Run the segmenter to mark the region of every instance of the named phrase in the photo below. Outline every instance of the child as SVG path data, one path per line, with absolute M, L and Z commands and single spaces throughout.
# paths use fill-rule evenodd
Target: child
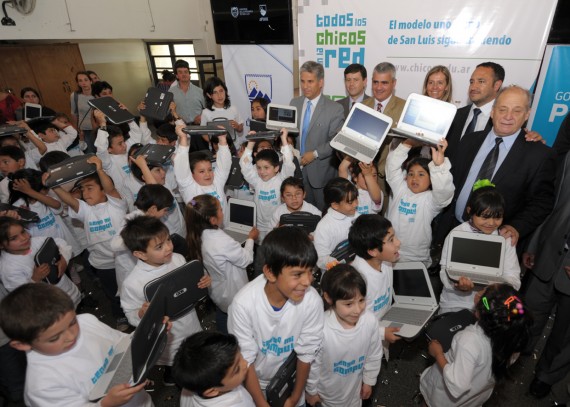
M 146 216 L 139 216 L 128 221 L 121 232 L 124 243 L 127 247 L 138 260 L 135 267 L 124 280 L 121 291 L 121 305 L 130 324 L 137 327 L 149 304 L 145 299 L 144 288 L 148 282 L 162 276 L 186 263 L 183 256 L 173 252 L 173 246 L 167 227 L 157 218 Z M 175 385 L 171 372 L 171 368 L 175 354 L 183 339 L 188 335 L 202 330 L 195 308 L 187 314 L 172 322 L 172 326 L 166 347 L 158 360 L 158 364 L 166 365 L 163 378 L 165 386 L 171 386 Z M 210 284 L 209 276 L 203 276 L 198 285 L 199 288 L 207 288 Z
M 391 307 L 393 295 L 393 271 L 392 264 L 398 261 L 399 257 L 400 241 L 397 237 L 390 221 L 380 215 L 361 215 L 354 223 L 350 229 L 348 237 L 350 245 L 357 255 L 351 265 L 361 273 L 367 284 L 366 302 L 368 311 L 374 315 L 379 322 Z M 388 327 L 380 327 L 381 338 L 389 343 L 393 343 L 401 338 L 395 334 L 400 328 Z
M 266 120 L 268 102 L 267 99 L 262 98 L 258 97 L 251 101 L 251 115 L 252 119 L 265 122 Z
M 68 123 L 56 119 L 51 122 L 45 119 L 34 124 L 32 129 L 26 122 L 19 122 L 20 126 L 27 130 L 26 137 L 36 148 L 30 151 L 31 156 L 36 165 L 44 154 L 51 151 L 59 151 L 66 152 L 68 147 L 73 143 L 77 136 L 77 131 Z
M 46 264 L 35 266 L 34 257 L 45 241 L 47 237 L 31 237 L 21 221 L 8 217 L 0 217 L 0 247 L 1 251 L 0 260 L 0 276 L 3 285 L 8 291 L 12 291 L 20 286 L 29 282 L 40 283 L 50 274 L 50 265 Z M 72 299 L 75 306 L 79 304 L 81 295 L 78 289 L 64 273 L 71 256 L 71 247 L 62 239 L 54 238 L 62 258 L 56 263 L 61 280 L 56 285 L 61 289 Z
M 480 296 L 476 297 L 475 314 L 478 319 L 477 324 L 468 326 L 454 336 L 450 350 L 445 353 L 438 341 L 430 341 L 429 352 L 437 362 L 422 372 L 420 380 L 420 390 L 428 406 L 482 406 L 493 392 L 495 382 L 505 377 L 513 356 L 524 348 L 529 336 L 529 330 L 532 319 L 513 288 L 505 284 L 495 284 L 487 287 Z
M 448 159 L 443 156 L 447 146 L 447 141 L 443 138 L 437 148 L 432 147 L 432 161 L 421 157 L 417 157 L 409 161 L 404 173 L 401 168 L 413 143 L 407 139 L 394 150 L 389 153 L 386 163 L 386 179 L 393 193 L 394 198 L 390 202 L 386 216 L 392 223 L 397 234 L 402 238 L 401 257 L 402 261 L 421 261 L 427 266 L 431 265 L 430 248 L 432 237 L 431 223 L 435 216 L 452 201 L 455 189 L 450 171 L 451 165 Z
M 153 406 L 151 398 L 144 390 L 147 381 L 135 387 L 130 387 L 127 383 L 118 385 L 110 389 L 108 394 L 97 403 L 89 403 L 89 393 L 109 362 L 109 355 L 113 354 L 115 345 L 123 338 L 124 334 L 110 328 L 91 314 L 75 315 L 74 305 L 69 296 L 56 287 L 45 284 L 25 284 L 8 295 L 2 302 L 0 309 L 0 325 L 10 339 L 11 347 L 26 352 L 27 366 L 25 389 L 25 404 L 34 407 L 99 405 L 104 406 L 124 406 L 149 407 Z
M 321 212 L 313 205 L 304 200 L 306 195 L 302 179 L 291 177 L 287 177 L 282 183 L 280 189 L 281 199 L 283 203 L 276 208 L 273 214 L 271 224 L 273 228 L 278 227 L 281 215 L 300 211 L 307 212 L 316 215 L 321 216 Z
M 229 305 L 239 290 L 247 284 L 248 280 L 246 267 L 253 262 L 254 252 L 254 242 L 259 235 L 259 231 L 253 226 L 243 247 L 221 229 L 223 222 L 223 215 L 219 201 L 211 195 L 198 195 L 186 207 L 186 222 L 188 233 L 187 240 L 189 248 L 188 258 L 201 260 L 212 279 L 212 284 L 209 290 L 210 297 L 216 305 L 216 323 L 218 331 L 227 334 L 227 314 Z
M 326 307 L 323 337 L 323 342 L 316 359 L 312 365 L 307 386 L 307 402 L 311 405 L 321 402 L 323 406 L 334 406 L 341 407 L 362 405 L 362 399 L 370 398 L 380 370 L 382 355 L 382 343 L 380 339 L 378 322 L 372 313 L 366 312 L 366 284 L 362 276 L 351 265 L 339 264 L 325 273 L 321 285 Z
M 315 248 L 318 254 L 318 261 L 317 265 L 324 270 L 327 268 L 327 264 L 337 262 L 330 255 L 336 246 L 348 237 L 349 229 L 352 223 L 358 216 L 356 209 L 358 205 L 358 190 L 351 182 L 344 178 L 337 177 L 332 179 L 325 185 L 324 190 L 325 209 L 323 212 L 323 217 L 317 225 L 314 235 Z
M 323 319 L 322 302 L 315 289 L 311 286 L 313 269 L 317 260 L 317 254 L 307 234 L 296 228 L 277 228 L 268 234 L 261 248 L 264 258 L 263 273 L 239 291 L 229 308 L 228 330 L 238 338 L 243 357 L 249 364 L 245 386 L 257 406 L 268 406 L 263 394 L 274 374 L 294 349 L 298 357 L 295 384 L 291 395 L 285 405 L 294 406 L 304 405 L 304 390 L 310 367 L 322 342 Z
M 262 241 L 267 233 L 272 229 L 272 217 L 276 208 L 280 203 L 280 188 L 281 184 L 284 179 L 293 175 L 294 171 L 294 166 L 292 162 L 292 152 L 287 143 L 287 130 L 281 129 L 281 137 L 283 144 L 281 151 L 283 155 L 283 167 L 280 172 L 281 167 L 278 154 L 272 149 L 265 149 L 258 152 L 255 159 L 255 171 L 252 162 L 252 151 L 255 143 L 250 140 L 245 152 L 240 159 L 240 165 L 244 178 L 255 191 L 254 201 L 257 208 L 257 226 L 260 231 L 260 240 Z
M 469 220 L 453 229 L 466 232 L 499 235 L 498 230 L 502 223 L 503 219 L 505 203 L 503 197 L 488 180 L 479 181 L 474 185 L 472 193 L 468 201 L 466 209 Z M 480 285 L 476 286 L 468 277 L 460 277 L 457 283 L 448 278 L 446 271 L 446 264 L 449 241 L 446 237 L 442 252 L 440 277 L 444 285 L 440 299 L 440 313 L 455 311 L 467 308 L 471 310 L 474 306 L 473 300 L 477 291 L 481 289 Z M 506 251 L 503 272 L 503 277 L 516 291 L 521 287 L 520 268 L 516 251 L 516 246 L 511 245 L 511 238 L 507 238 L 505 246 Z
M 180 401 L 180 407 L 256 407 L 250 395 L 243 386 L 248 369 L 247 363 L 241 353 L 236 336 L 207 331 L 194 334 L 183 341 L 176 355 L 172 369 L 176 383 L 183 388 Z
M 87 143 L 78 136 L 76 131 L 76 137 L 69 147 L 67 147 L 66 151 L 70 156 L 74 156 L 83 155 L 83 151 L 88 148 Z M 64 113 L 56 113 L 54 119 L 53 123 L 60 129 L 60 137 L 67 127 L 71 125 L 71 121 L 69 117 Z
M 230 122 L 232 129 L 240 135 L 243 131 L 243 121 L 240 116 L 238 111 L 235 107 L 231 105 L 230 99 L 226 85 L 219 77 L 211 77 L 205 82 L 203 93 L 206 107 L 202 112 L 200 125 L 205 126 L 209 122 L 222 119 L 231 121 Z M 242 141 L 240 136 L 238 143 Z
M 19 147 L 11 145 L 7 145 L 0 147 L 0 174 L 4 177 L 0 182 L 0 203 L 8 203 L 9 197 L 10 196 L 9 185 L 10 180 L 8 175 L 26 167 L 26 159 L 24 151 Z
M 339 167 L 339 176 L 353 181 L 356 185 L 358 189 L 358 202 L 357 212 L 360 214 L 367 214 L 378 213 L 382 210 L 383 200 L 383 193 L 378 183 L 378 172 L 374 163 L 367 164 L 353 160 L 350 156 L 345 156 Z

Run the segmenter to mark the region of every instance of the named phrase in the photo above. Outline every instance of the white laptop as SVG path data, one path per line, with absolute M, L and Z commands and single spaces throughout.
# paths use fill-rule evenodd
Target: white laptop
M 297 108 L 293 106 L 274 104 L 276 103 L 270 103 L 267 107 L 266 121 L 265 126 L 267 130 L 280 130 L 284 128 L 291 132 L 299 132 L 298 125 L 298 115 Z
M 228 213 L 229 213 L 227 225 L 224 230 L 230 237 L 242 244 L 247 240 L 249 232 L 256 224 L 256 204 L 252 201 L 234 198 L 230 198 L 228 202 Z
M 349 155 L 364 163 L 371 163 L 378 152 L 386 136 L 392 125 L 392 118 L 362 104 L 358 103 L 353 107 L 344 123 L 343 127 L 330 143 L 331 147 Z
M 481 233 L 473 233 L 461 231 L 452 231 L 448 237 L 448 247 L 446 261 L 446 270 L 450 279 L 456 281 L 462 276 L 470 278 L 474 283 L 486 285 L 506 282 L 503 276 L 504 262 L 507 242 L 504 237 L 497 235 L 489 235 Z
M 433 145 L 439 144 L 440 140 L 446 136 L 452 123 L 456 113 L 457 107 L 453 104 L 423 95 L 413 93 L 409 95 L 399 121 L 396 127 L 392 129 L 392 133 L 397 136 L 414 139 L 426 144 Z
M 425 325 L 438 309 L 438 305 L 427 270 L 422 262 L 405 262 L 394 264 L 393 270 L 393 286 L 394 302 L 389 310 L 382 318 L 380 322 L 380 326 L 389 327 L 397 327 L 401 329 L 395 334 L 405 338 L 413 338 L 418 335 Z

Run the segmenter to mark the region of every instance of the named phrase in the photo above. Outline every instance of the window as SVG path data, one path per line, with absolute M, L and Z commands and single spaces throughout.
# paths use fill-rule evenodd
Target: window
M 156 84 L 162 77 L 162 71 L 167 69 L 173 73 L 173 69 L 175 61 L 181 59 L 187 61 L 190 67 L 191 80 L 195 83 L 199 83 L 199 76 L 197 60 L 194 50 L 194 46 L 192 42 L 182 42 L 178 43 L 174 42 L 148 42 L 147 45 L 148 52 L 150 59 L 154 81 Z

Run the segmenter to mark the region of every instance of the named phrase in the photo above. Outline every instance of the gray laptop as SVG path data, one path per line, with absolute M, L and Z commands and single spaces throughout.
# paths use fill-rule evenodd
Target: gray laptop
M 393 270 L 393 284 L 394 302 L 389 310 L 382 318 L 380 322 L 380 326 L 389 327 L 397 327 L 401 329 L 395 334 L 405 338 L 413 338 L 418 335 L 425 325 L 438 309 L 438 305 L 427 270 L 422 262 L 405 262 L 394 264 Z
M 298 113 L 296 107 L 292 106 L 275 104 L 276 103 L 270 103 L 267 107 L 266 123 L 265 124 L 267 130 L 280 130 L 285 127 L 290 132 L 299 133 L 298 124 Z
M 445 138 L 456 114 L 457 107 L 453 104 L 426 96 L 413 93 L 409 95 L 397 126 L 390 131 L 396 136 L 413 139 L 429 145 L 437 145 L 443 137 Z
M 371 163 L 374 158 L 377 154 L 392 124 L 392 119 L 389 117 L 360 103 L 354 105 L 341 130 L 333 139 L 330 143 L 331 147 L 349 155 L 364 163 Z
M 228 208 L 229 214 L 228 223 L 224 230 L 228 235 L 241 244 L 243 244 L 247 239 L 250 231 L 256 224 L 256 206 L 253 201 L 243 200 L 235 198 L 230 198 L 228 202 Z
M 448 237 L 448 242 L 446 262 L 446 271 L 450 279 L 456 281 L 462 276 L 470 278 L 474 284 L 478 284 L 487 285 L 495 283 L 502 283 L 506 282 L 503 276 L 504 264 L 507 242 L 504 237 L 497 235 L 489 235 L 481 233 L 473 233 L 461 231 L 452 231 Z

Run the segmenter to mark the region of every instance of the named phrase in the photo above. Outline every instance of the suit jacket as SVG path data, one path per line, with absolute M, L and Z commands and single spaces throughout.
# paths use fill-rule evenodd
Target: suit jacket
M 334 165 L 335 159 L 334 152 L 330 144 L 333 137 L 340 131 L 344 119 L 342 106 L 322 94 L 318 102 L 312 113 L 307 136 L 305 142 L 305 151 L 310 151 L 317 150 L 318 158 L 303 168 L 307 175 L 311 187 L 316 188 L 323 188 L 328 181 L 337 175 L 337 166 Z M 300 116 L 304 115 L 303 108 L 304 96 L 300 96 L 292 99 L 290 105 L 295 106 Z
M 534 265 L 531 271 L 538 279 L 544 282 L 550 281 L 555 278 L 554 285 L 561 292 L 570 296 L 570 280 L 563 268 L 563 263 L 567 254 L 564 249 L 565 244 L 570 234 L 570 154 L 566 153 L 559 172 L 559 181 L 557 191 L 556 201 L 553 211 L 540 227 L 533 235 L 527 250 L 530 253 L 535 254 Z
M 519 232 L 521 241 L 535 231 L 552 210 L 554 202 L 555 154 L 552 149 L 539 142 L 525 142 L 525 131 L 521 130 L 514 143 L 495 175 L 492 181 L 505 200 L 505 214 L 503 223 L 513 226 Z M 479 150 L 489 131 L 474 132 L 468 137 L 464 137 L 458 147 L 456 157 L 450 160 L 452 164 L 452 173 L 455 186 L 455 194 L 451 207 L 451 216 L 454 216 L 456 201 L 464 185 L 472 164 Z
M 448 144 L 446 151 L 446 156 L 450 158 L 456 153 L 458 147 L 461 140 L 461 136 L 470 112 L 472 104 L 468 105 L 458 109 L 446 137 Z M 487 132 L 491 130 L 492 126 L 492 121 L 489 117 L 489 119 L 484 130 Z
M 382 113 L 392 118 L 393 122 L 392 127 L 396 127 L 405 106 L 406 101 L 394 95 L 393 94 L 387 106 L 384 107 Z M 375 99 L 372 97 L 362 102 L 365 105 L 374 109 Z
M 344 110 L 344 118 L 346 119 L 348 116 L 350 112 L 351 108 L 351 100 L 349 96 L 346 97 L 341 99 L 340 99 L 335 102 L 340 103 Z M 363 100 L 363 102 L 371 97 L 365 93 L 364 94 L 362 102 Z

